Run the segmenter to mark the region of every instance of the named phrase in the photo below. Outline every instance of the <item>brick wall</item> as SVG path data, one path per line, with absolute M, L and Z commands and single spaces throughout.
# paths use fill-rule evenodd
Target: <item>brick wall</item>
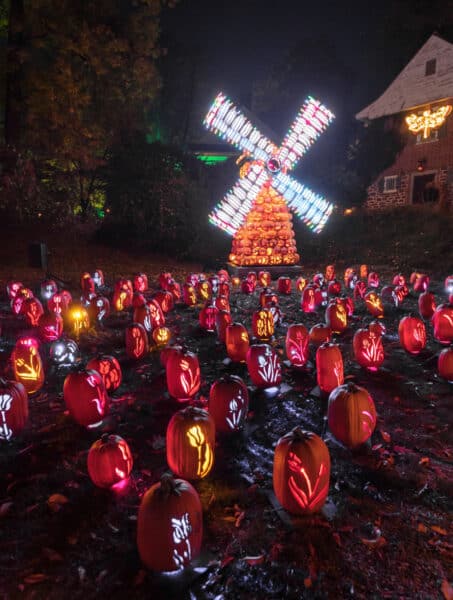
M 365 207 L 370 210 L 377 210 L 400 206 L 412 203 L 411 193 L 414 174 L 422 174 L 417 171 L 418 161 L 424 161 L 424 168 L 426 173 L 436 172 L 434 182 L 439 191 L 441 201 L 453 211 L 453 114 L 450 114 L 442 128 L 438 130 L 438 140 L 416 144 L 416 136 L 408 131 L 404 119 L 401 128 L 401 134 L 407 139 L 407 143 L 397 157 L 395 161 L 391 166 L 381 173 L 368 189 Z M 383 189 L 383 177 L 398 175 L 398 185 L 396 191 L 385 193 Z M 452 104 L 453 100 L 449 99 L 448 103 Z

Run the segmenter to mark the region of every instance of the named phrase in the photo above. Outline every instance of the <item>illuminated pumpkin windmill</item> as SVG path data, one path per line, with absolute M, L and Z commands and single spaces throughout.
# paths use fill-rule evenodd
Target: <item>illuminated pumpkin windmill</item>
M 279 148 L 258 131 L 244 114 L 223 93 L 219 93 L 204 120 L 204 125 L 209 129 L 237 147 L 248 159 L 240 169 L 240 178 L 208 217 L 210 222 L 233 236 L 232 250 L 229 258 L 232 265 L 293 265 L 299 262 L 291 220 L 290 208 L 314 231 L 320 233 L 333 209 L 333 205 L 294 179 L 288 174 L 311 145 L 333 120 L 334 115 L 318 101 L 308 97 Z

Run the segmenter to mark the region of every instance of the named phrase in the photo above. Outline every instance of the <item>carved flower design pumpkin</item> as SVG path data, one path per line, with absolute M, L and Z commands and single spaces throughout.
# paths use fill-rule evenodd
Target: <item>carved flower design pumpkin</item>
M 197 301 L 196 291 L 194 286 L 191 284 L 187 282 L 183 284 L 183 301 L 186 306 L 192 306 L 196 305 Z
M 180 284 L 173 279 L 171 279 L 168 283 L 167 291 L 172 295 L 174 302 L 179 302 L 181 299 L 181 289 Z
M 303 292 L 308 283 L 308 281 L 305 277 L 301 276 L 296 280 L 296 290 L 299 292 Z
M 13 300 L 17 294 L 19 290 L 23 287 L 23 283 L 17 280 L 12 280 L 7 282 L 7 293 L 10 300 Z
M 252 294 L 255 290 L 256 284 L 253 280 L 245 279 L 241 281 L 241 292 L 245 294 Z
M 64 316 L 69 307 L 72 300 L 70 293 L 66 291 L 62 291 L 54 294 L 47 302 L 47 307 L 49 311 Z
M 133 323 L 125 328 L 125 343 L 127 356 L 135 360 L 141 359 L 148 351 L 148 336 L 144 326 L 139 323 Z
M 93 297 L 90 302 L 88 309 L 89 314 L 92 320 L 101 323 L 104 319 L 108 317 L 110 313 L 110 303 L 107 297 L 98 294 Z
M 426 274 L 421 273 L 417 273 L 413 281 L 413 288 L 414 292 L 423 292 L 427 290 L 429 286 L 430 280 L 429 276 Z
M 419 313 L 423 319 L 431 319 L 436 309 L 436 306 L 434 294 L 428 291 L 425 291 L 419 295 L 418 301 L 418 305 Z
M 330 281 L 327 288 L 327 292 L 328 296 L 335 297 L 340 295 L 341 293 L 341 284 L 338 280 L 334 279 Z
M 384 310 L 381 298 L 376 292 L 372 291 L 365 295 L 365 301 L 366 307 L 369 313 L 373 316 L 381 319 L 384 315 Z
M 357 281 L 357 282 L 354 287 L 353 293 L 354 299 L 363 299 L 366 294 L 367 290 L 367 286 L 365 282 L 363 281 Z
M 165 325 L 165 316 L 160 304 L 154 299 L 152 299 L 146 303 L 149 313 L 152 328 L 159 327 Z
M 279 293 L 282 294 L 287 295 L 291 294 L 292 289 L 292 285 L 291 278 L 286 276 L 282 276 L 278 278 L 277 287 Z
M 264 307 L 253 312 L 252 319 L 252 330 L 253 334 L 258 340 L 265 341 L 269 340 L 273 336 L 275 327 L 274 322 L 274 317 L 272 313 L 269 308 Z
M 205 279 L 201 279 L 197 282 L 196 287 L 197 296 L 200 302 L 206 302 L 210 300 L 212 296 L 212 292 L 211 285 L 209 281 Z
M 274 348 L 267 344 L 251 344 L 246 357 L 247 367 L 252 383 L 259 388 L 272 388 L 278 386 L 281 382 L 281 367 L 278 356 Z
M 380 284 L 380 279 L 378 273 L 377 273 L 373 271 L 368 274 L 367 283 L 368 283 L 368 287 L 373 288 L 378 288 Z
M 349 382 L 336 388 L 329 395 L 327 416 L 329 428 L 335 437 L 346 446 L 350 448 L 355 448 L 366 442 L 371 437 L 376 425 L 376 412 L 374 402 L 366 389 Z
M 197 557 L 201 549 L 203 520 L 201 503 L 198 494 L 189 482 L 179 479 L 174 479 L 171 475 L 165 474 L 158 483 L 154 484 L 144 495 L 141 501 L 138 513 L 137 528 L 137 545 L 140 558 L 147 568 L 157 572 L 163 572 L 176 571 L 188 566 L 192 559 Z
M 274 453 L 273 474 L 273 487 L 277 499 L 284 509 L 294 514 L 309 514 L 320 510 L 324 504 L 329 490 L 330 470 L 330 456 L 327 446 L 320 437 L 315 434 L 297 427 L 279 439 Z
M 145 293 L 148 289 L 148 278 L 146 274 L 142 272 L 135 274 L 133 278 L 133 287 L 136 292 Z
M 249 397 L 247 387 L 241 378 L 234 375 L 227 375 L 217 380 L 211 385 L 208 404 L 209 413 L 213 419 L 215 424 L 216 432 L 229 433 L 241 429 L 247 417 Z
M 122 373 L 120 365 L 118 361 L 113 355 L 101 354 L 89 361 L 86 366 L 86 370 L 96 370 L 101 376 L 103 380 L 105 388 L 108 393 L 114 392 L 120 385 L 122 380 Z
M 453 342 L 453 304 L 441 304 L 436 309 L 433 315 L 432 319 L 434 336 L 436 340 L 443 344 L 449 344 Z
M 214 304 L 219 311 L 221 310 L 230 312 L 230 305 L 228 297 L 222 295 L 218 295 L 214 300 Z
M 39 344 L 38 339 L 26 336 L 17 339 L 11 358 L 15 380 L 22 383 L 27 393 L 32 394 L 40 390 L 44 383 L 45 375 L 42 360 L 39 351 Z
M 11 301 L 11 309 L 13 314 L 17 315 L 22 314 L 23 310 L 23 305 L 27 298 L 33 298 L 34 295 L 31 289 L 24 287 L 22 287 L 17 290 L 17 292 Z
M 453 345 L 448 348 L 443 349 L 439 355 L 438 360 L 438 369 L 439 375 L 448 381 L 453 383 Z
M 403 286 L 406 285 L 406 278 L 400 273 L 398 274 L 396 274 L 393 278 L 392 283 L 394 286 L 403 285 Z
M 215 331 L 216 325 L 216 317 L 219 310 L 213 303 L 207 302 L 204 307 L 200 310 L 199 315 L 199 324 L 202 329 L 206 331 L 211 332 Z
M 258 284 L 262 287 L 269 287 L 271 284 L 271 275 L 269 271 L 259 271 L 258 276 Z
M 96 289 L 103 287 L 105 282 L 104 278 L 104 274 L 102 270 L 100 268 L 96 268 L 98 269 L 95 269 L 92 275 L 92 278 L 95 284 Z
M 155 328 L 152 332 L 152 337 L 154 342 L 158 348 L 161 348 L 169 343 L 171 339 L 171 330 L 164 326 Z
M 286 353 L 289 360 L 294 367 L 301 367 L 305 365 L 309 356 L 309 334 L 306 328 L 303 324 L 293 324 L 288 327 L 285 343 Z
M 89 476 L 95 485 L 102 488 L 109 488 L 127 479 L 131 472 L 133 464 L 133 458 L 129 446 L 125 440 L 120 436 L 111 434 L 103 434 L 101 438 L 92 444 L 88 453 L 87 460 L 87 465 Z
M 191 406 L 176 412 L 169 421 L 166 434 L 166 446 L 167 462 L 170 468 L 176 475 L 192 480 L 202 479 L 210 472 L 214 463 L 215 433 L 215 427 L 214 420 L 206 410 Z
M 30 298 L 26 298 L 22 304 L 21 313 L 25 318 L 28 325 L 33 327 L 38 326 L 39 320 L 44 312 L 41 302 L 37 298 L 34 297 Z
M 153 330 L 151 319 L 151 312 L 148 304 L 147 303 L 141 305 L 134 308 L 133 315 L 133 321 L 142 325 L 149 334 Z
M 90 427 L 98 425 L 109 412 L 109 401 L 101 375 L 96 370 L 87 370 L 82 368 L 67 375 L 64 382 L 63 389 L 63 397 L 70 414 L 77 423 L 83 426 Z
M 0 440 L 9 441 L 20 433 L 27 423 L 29 411 L 28 406 L 28 399 L 26 390 L 22 383 L 15 381 L 9 381 L 0 377 Z
M 344 380 L 343 360 L 341 351 L 338 345 L 333 343 L 324 343 L 317 349 L 316 356 L 317 383 L 322 392 L 329 393 L 336 387 L 343 384 Z
M 250 346 L 249 336 L 246 327 L 240 323 L 232 323 L 226 327 L 225 334 L 225 341 L 228 357 L 234 362 L 245 362 L 246 360 L 247 352 Z
M 115 311 L 120 312 L 126 310 L 132 306 L 133 294 L 132 290 L 127 286 L 114 289 L 112 300 L 112 304 Z
M 420 318 L 409 315 L 402 318 L 399 323 L 398 332 L 401 345 L 409 354 L 418 354 L 426 347 L 426 330 L 424 322 Z
M 56 340 L 60 338 L 62 334 L 63 330 L 63 318 L 59 314 L 55 313 L 47 313 L 40 316 L 38 324 L 39 328 L 39 335 L 40 339 L 44 342 L 51 342 Z
M 312 285 L 307 285 L 304 289 L 302 293 L 301 300 L 301 308 L 303 312 L 308 313 L 315 312 L 317 308 L 321 305 L 322 301 L 322 294 L 320 290 Z
M 376 331 L 376 328 L 370 326 L 369 328 L 358 329 L 355 333 L 353 339 L 353 351 L 355 359 L 359 365 L 371 371 L 375 371 L 380 367 L 384 360 L 385 355 L 380 332 Z
M 43 302 L 47 302 L 54 294 L 58 292 L 58 287 L 55 281 L 51 279 L 47 279 L 40 283 L 40 295 Z
M 166 377 L 169 394 L 180 402 L 187 401 L 199 391 L 201 381 L 199 360 L 196 354 L 188 351 L 182 351 L 177 353 L 172 353 L 168 358 L 166 364 Z
M 50 360 L 57 365 L 61 367 L 65 367 L 73 365 L 79 359 L 79 349 L 76 342 L 70 338 L 61 338 L 51 344 L 49 351 Z
M 326 323 L 333 333 L 341 334 L 346 330 L 348 326 L 347 313 L 345 308 L 343 304 L 340 299 L 335 298 L 330 301 L 326 309 L 325 316 Z
M 226 329 L 232 322 L 232 318 L 230 312 L 226 310 L 219 310 L 216 315 L 216 330 L 218 338 L 224 344 L 226 340 Z

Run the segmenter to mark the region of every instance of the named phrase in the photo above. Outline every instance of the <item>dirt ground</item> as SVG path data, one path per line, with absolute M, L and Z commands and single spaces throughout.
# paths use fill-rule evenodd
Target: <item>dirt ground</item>
M 81 428 L 68 416 L 61 391 L 68 370 L 51 366 L 42 348 L 48 374 L 43 389 L 30 397 L 30 423 L 18 439 L 0 448 L 0 599 L 176 598 L 184 600 L 340 598 L 453 599 L 452 576 L 453 443 L 450 423 L 453 386 L 437 376 L 437 356 L 443 347 L 433 339 L 431 323 L 427 322 L 428 345 L 419 356 L 408 355 L 399 345 L 397 327 L 402 315 L 417 311 L 417 295 L 413 291 L 399 308 L 386 307 L 385 363 L 376 374 L 360 368 L 352 357 L 352 337 L 357 328 L 373 320 L 359 300 L 348 330 L 336 339 L 342 349 L 346 378 L 367 388 L 374 399 L 379 421 L 369 443 L 353 453 L 334 439 L 326 425 L 327 400 L 318 390 L 314 365 L 314 347 L 307 368 L 299 371 L 287 365 L 284 344 L 287 325 L 302 321 L 308 328 L 324 319 L 324 308 L 311 315 L 300 311 L 300 293 L 279 297 L 284 319 L 272 343 L 282 357 L 283 383 L 277 397 L 269 398 L 252 387 L 245 365 L 225 364 L 226 352 L 214 334 L 202 332 L 198 325 L 198 309 L 179 305 L 166 316 L 175 342 L 181 341 L 201 359 L 202 385 L 197 403 L 206 403 L 211 383 L 224 373 L 236 373 L 245 379 L 250 388 L 250 412 L 244 431 L 234 436 L 217 438 L 214 471 L 204 480 L 194 484 L 200 495 L 204 511 L 203 551 L 192 567 L 172 577 L 152 574 L 141 565 L 136 546 L 137 511 L 141 496 L 167 469 L 164 444 L 167 421 L 180 406 L 167 395 L 164 370 L 155 351 L 134 364 L 124 352 L 124 329 L 132 318 L 128 312 L 112 315 L 103 328 L 92 329 L 79 339 L 83 363 L 100 351 L 115 355 L 122 365 L 124 380 L 112 397 L 111 412 L 100 429 L 124 436 L 131 448 L 135 463 L 128 487 L 120 494 L 96 488 L 88 477 L 86 463 L 88 449 L 101 433 Z M 308 517 L 293 517 L 279 507 L 272 490 L 273 452 L 277 439 L 297 425 L 321 435 L 329 447 L 332 463 L 329 498 L 321 513 Z M 170 269 L 181 283 L 186 272 L 201 266 L 139 261 L 132 256 L 127 264 L 108 254 L 95 263 L 87 251 L 86 268 L 103 267 L 110 285 L 116 277 L 144 269 L 154 290 L 159 270 Z M 0 368 L 10 378 L 9 357 L 16 337 L 24 330 L 24 324 L 12 319 L 2 284 L 0 308 L 1 325 Z M 252 313 L 258 306 L 258 291 L 249 296 L 233 290 L 231 300 L 233 319 L 250 327 Z M 10 275 L 3 270 L 3 278 L 14 275 L 36 290 L 41 273 L 12 266 Z M 77 261 L 70 266 L 54 261 L 55 273 L 74 282 L 82 269 Z M 439 304 L 445 297 L 440 279 L 430 286 Z M 305 272 L 309 276 L 326 266 L 322 264 Z M 107 269 L 109 258 L 115 266 Z M 48 501 L 56 493 L 57 501 Z

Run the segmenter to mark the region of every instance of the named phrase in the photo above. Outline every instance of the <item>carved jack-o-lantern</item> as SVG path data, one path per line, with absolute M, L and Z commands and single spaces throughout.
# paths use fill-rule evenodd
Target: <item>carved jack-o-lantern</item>
M 418 306 L 419 312 L 422 318 L 427 319 L 431 319 L 436 309 L 436 306 L 434 294 L 428 291 L 425 291 L 419 295 L 418 302 Z
M 187 282 L 183 284 L 183 302 L 188 306 L 192 306 L 196 305 L 197 301 L 196 291 L 194 286 L 191 284 Z
M 270 306 L 270 304 L 274 302 L 274 303 L 278 304 L 279 298 L 278 300 L 278 295 L 268 288 L 266 288 L 261 291 L 259 298 L 260 304 L 263 307 Z
M 88 308 L 89 315 L 90 315 L 93 321 L 97 321 L 100 323 L 109 316 L 110 312 L 110 303 L 107 297 L 100 295 L 96 295 L 90 300 L 90 304 Z
M 278 293 L 287 295 L 291 294 L 292 289 L 292 285 L 291 278 L 286 276 L 280 276 L 277 283 L 278 287 Z
M 248 371 L 253 384 L 259 388 L 272 388 L 278 386 L 281 382 L 281 367 L 278 356 L 274 348 L 267 344 L 251 344 L 247 353 L 246 359 Z
M 88 312 L 86 308 L 80 305 L 73 305 L 67 315 L 72 332 L 77 338 L 81 332 L 88 330 L 90 326 L 90 322 Z
M 168 282 L 168 286 L 167 290 L 173 297 L 174 302 L 177 302 L 181 300 L 181 288 L 179 283 L 178 283 L 173 279 L 172 279 Z
M 262 287 L 267 287 L 271 285 L 271 276 L 270 272 L 266 271 L 259 271 L 258 276 L 258 284 Z
M 308 281 L 305 277 L 301 276 L 296 280 L 296 290 L 299 292 L 303 292 L 308 283 Z
M 149 301 L 148 300 L 147 305 L 149 312 L 151 323 L 151 327 L 153 328 L 165 325 L 165 316 L 160 304 L 155 300 L 153 299 Z
M 226 310 L 219 310 L 216 315 L 216 330 L 218 338 L 224 344 L 226 340 L 226 328 L 232 324 L 232 320 L 231 313 Z
M 130 289 L 130 288 L 125 286 L 114 290 L 112 300 L 112 304 L 115 311 L 120 312 L 125 310 L 132 306 L 133 294 Z
M 406 285 L 406 278 L 400 273 L 398 274 L 397 274 L 393 277 L 392 284 L 395 286 L 402 285 Z
M 7 282 L 7 293 L 10 300 L 13 300 L 17 294 L 19 290 L 23 287 L 23 283 L 17 280 L 12 280 Z
M 33 298 L 33 293 L 31 289 L 22 287 L 17 290 L 17 292 L 11 301 L 11 309 L 13 314 L 17 315 L 22 314 L 23 310 L 23 305 L 26 299 Z
M 133 323 L 125 328 L 125 343 L 127 356 L 135 360 L 138 360 L 145 356 L 148 351 L 148 336 L 144 326 L 139 323 Z
M 146 304 L 146 299 L 142 292 L 135 291 L 133 295 L 132 302 L 132 308 L 135 309 Z
M 365 295 L 365 301 L 366 307 L 369 313 L 373 316 L 381 319 L 384 315 L 384 310 L 382 301 L 380 297 L 377 293 L 372 291 Z
M 448 348 L 443 349 L 439 355 L 438 360 L 438 371 L 440 376 L 444 378 L 448 381 L 452 383 L 453 381 L 453 345 Z
M 346 446 L 350 448 L 354 448 L 364 443 L 371 437 L 376 425 L 376 412 L 374 402 L 367 390 L 352 383 L 348 383 L 340 386 L 334 389 L 329 396 L 327 415 L 329 428 L 335 437 Z
M 201 381 L 199 360 L 196 354 L 186 351 L 170 354 L 166 363 L 166 377 L 169 394 L 180 402 L 187 401 L 199 391 Z
M 430 280 L 429 276 L 425 274 L 421 273 L 417 273 L 414 281 L 413 282 L 413 290 L 416 292 L 423 292 L 427 290 L 429 286 Z
M 355 332 L 353 340 L 353 350 L 355 358 L 359 365 L 371 371 L 375 371 L 380 367 L 384 360 L 384 350 L 380 333 L 373 328 L 369 327 L 368 329 L 359 329 Z
M 161 309 L 164 314 L 170 311 L 174 308 L 174 298 L 171 292 L 166 290 L 159 290 L 153 294 L 153 300 L 159 305 Z
M 249 397 L 247 387 L 240 377 L 233 375 L 228 375 L 217 380 L 213 383 L 210 389 L 209 400 L 209 413 L 214 420 L 215 426 L 217 432 L 229 433 L 241 429 L 247 417 Z
M 97 289 L 103 287 L 105 282 L 104 278 L 104 274 L 102 270 L 100 268 L 96 268 L 92 275 L 92 278 L 94 282 Z
M 320 290 L 311 285 L 307 285 L 304 289 L 302 293 L 301 302 L 301 308 L 303 312 L 308 313 L 315 312 L 317 308 L 321 305 L 322 301 L 322 295 Z
M 252 327 L 253 335 L 258 339 L 262 341 L 266 341 L 272 337 L 274 333 L 275 326 L 274 325 L 274 318 L 272 313 L 269 308 L 264 307 L 254 312 L 252 316 Z
M 172 274 L 169 272 L 161 272 L 159 275 L 158 279 L 158 283 L 159 287 L 163 290 L 167 290 L 168 286 L 168 282 L 172 279 Z
M 228 271 L 225 269 L 220 269 L 217 274 L 217 276 L 219 280 L 219 284 L 226 283 L 228 283 L 230 279 Z
M 67 367 L 72 365 L 79 359 L 79 349 L 76 342 L 70 338 L 56 340 L 56 341 L 51 344 L 49 351 L 50 358 L 52 362 L 61 367 Z
M 148 278 L 146 274 L 141 272 L 136 274 L 135 274 L 133 278 L 133 287 L 136 292 L 138 292 L 142 293 L 147 291 L 148 289 Z
M 169 421 L 166 434 L 166 444 L 167 462 L 171 470 L 177 475 L 191 480 L 202 479 L 211 471 L 214 461 L 215 435 L 215 427 L 214 420 L 206 410 L 190 406 L 176 412 Z
M 142 305 L 135 308 L 133 312 L 133 321 L 136 323 L 140 323 L 145 329 L 149 334 L 153 330 L 151 319 L 151 314 L 150 310 L 149 305 L 145 303 Z
M 39 320 L 44 312 L 41 302 L 37 298 L 33 297 L 34 298 L 26 298 L 22 305 L 21 313 L 25 318 L 27 324 L 33 327 L 38 326 Z
M 378 288 L 380 284 L 380 279 L 378 273 L 377 273 L 373 271 L 368 274 L 367 283 L 368 281 L 368 287 L 373 288 Z
M 348 325 L 347 315 L 346 310 L 343 304 L 339 299 L 335 298 L 330 301 L 326 309 L 325 315 L 326 323 L 332 332 L 341 334 L 347 329 Z
M 72 300 L 70 293 L 66 291 L 62 291 L 54 294 L 47 302 L 47 307 L 49 311 L 63 316 L 67 311 Z
M 361 279 L 367 279 L 369 271 L 368 270 L 368 265 L 364 264 L 362 264 L 361 266 L 360 264 L 359 275 Z
M 321 438 L 312 432 L 307 432 L 297 427 L 281 438 L 280 438 L 275 449 L 273 469 L 273 485 L 275 494 L 280 504 L 288 511 L 294 514 L 309 514 L 320 510 L 325 502 L 329 490 L 330 470 L 330 455 L 327 447 Z
M 240 277 L 236 276 L 234 276 L 231 278 L 231 282 L 233 286 L 233 287 L 237 289 L 238 288 L 241 286 L 241 281 Z
M 311 328 L 309 332 L 309 341 L 316 347 L 322 344 L 331 340 L 332 334 L 330 327 L 323 323 L 318 323 Z
M 107 395 L 102 377 L 97 371 L 93 370 L 79 369 L 78 371 L 68 374 L 64 381 L 63 390 L 63 397 L 70 414 L 78 424 L 88 427 L 98 425 L 109 412 L 109 399 Z
M 364 281 L 358 280 L 354 287 L 353 293 L 354 299 L 363 299 L 367 291 L 367 287 Z
M 137 523 L 137 544 L 140 557 L 147 568 L 157 572 L 177 571 L 189 565 L 190 561 L 198 556 L 201 548 L 203 521 L 202 507 L 198 494 L 189 482 L 165 474 L 158 483 L 154 484 L 144 495 L 140 504 Z
M 234 362 L 245 362 L 250 343 L 248 332 L 244 325 L 240 323 L 232 323 L 226 327 L 225 334 L 225 340 L 228 357 Z
M 89 301 L 94 294 L 95 296 L 95 283 L 89 272 L 84 272 L 81 277 L 81 285 L 82 295 L 85 299 Z
M 27 392 L 23 384 L 16 381 L 10 381 L 0 378 L 0 441 L 4 440 L 9 441 L 21 432 L 27 422 L 29 413 Z
M 241 292 L 245 294 L 251 294 L 255 291 L 256 285 L 256 283 L 252 280 L 248 279 L 244 279 L 241 283 Z
M 293 324 L 288 327 L 285 343 L 286 353 L 289 360 L 294 367 L 301 367 L 305 365 L 309 356 L 309 333 L 303 324 Z
M 219 295 L 215 298 L 214 303 L 215 307 L 216 306 L 219 311 L 226 311 L 230 312 L 230 305 L 229 300 L 226 296 L 220 295 Z
M 210 282 L 205 279 L 197 281 L 196 288 L 197 296 L 200 302 L 205 302 L 211 299 L 212 295 L 212 291 Z
M 441 304 L 436 309 L 432 318 L 434 338 L 442 344 L 448 344 L 453 342 L 453 304 Z
M 347 286 L 347 283 L 350 278 L 355 272 L 353 268 L 351 267 L 349 267 L 345 269 L 343 278 L 344 282 L 344 285 Z
M 16 342 L 11 358 L 15 380 L 23 384 L 28 394 L 32 394 L 38 391 L 43 386 L 45 378 L 44 370 L 42 360 L 39 351 L 39 343 L 36 338 L 28 337 L 20 337 Z
M 312 283 L 317 286 L 320 287 L 322 287 L 324 283 L 324 275 L 321 273 L 315 273 L 312 279 Z
M 449 295 L 453 294 L 453 275 L 450 275 L 446 277 L 444 284 L 444 289 L 446 294 Z
M 343 360 L 341 351 L 338 345 L 333 343 L 324 343 L 317 350 L 316 357 L 317 382 L 320 389 L 325 393 L 329 393 L 336 387 L 343 384 L 344 380 Z
M 62 334 L 63 330 L 63 318 L 59 314 L 53 313 L 42 314 L 39 320 L 39 335 L 40 339 L 44 342 L 51 342 L 56 340 L 60 338 Z
M 206 331 L 212 332 L 215 331 L 216 323 L 216 316 L 219 310 L 215 305 L 208 302 L 199 312 L 199 323 L 200 327 Z
M 341 293 L 341 285 L 340 281 L 334 279 L 329 282 L 327 289 L 327 292 L 328 296 L 332 296 L 335 297 L 340 295 Z
M 325 280 L 328 282 L 330 282 L 334 280 L 336 275 L 335 273 L 335 269 L 334 265 L 330 264 L 331 265 L 327 265 L 325 271 Z
M 117 435 L 110 434 L 103 434 L 101 438 L 92 444 L 88 453 L 87 460 L 87 465 L 89 476 L 95 485 L 102 488 L 109 488 L 125 480 L 129 477 L 133 464 L 133 458 L 128 444 L 123 438 Z
M 101 354 L 89 361 L 86 366 L 86 370 L 96 370 L 102 377 L 106 391 L 110 393 L 116 390 L 120 386 L 122 379 L 122 373 L 120 365 L 117 359 L 111 355 Z
M 54 294 L 58 292 L 58 287 L 55 281 L 51 279 L 49 279 L 42 282 L 40 286 L 40 295 L 43 302 L 47 302 Z
M 218 297 L 223 296 L 229 299 L 231 291 L 231 289 L 230 284 L 226 281 L 220 281 L 218 288 Z
M 399 323 L 398 332 L 401 345 L 409 354 L 418 354 L 426 347 L 426 330 L 424 322 L 420 318 L 409 315 L 402 318 Z
M 157 347 L 161 348 L 169 343 L 171 339 L 171 333 L 170 329 L 164 326 L 156 327 L 152 332 L 153 340 Z
M 213 275 L 208 278 L 209 284 L 210 282 L 211 290 L 213 295 L 217 295 L 218 291 L 219 283 L 220 283 L 219 279 L 217 275 Z

